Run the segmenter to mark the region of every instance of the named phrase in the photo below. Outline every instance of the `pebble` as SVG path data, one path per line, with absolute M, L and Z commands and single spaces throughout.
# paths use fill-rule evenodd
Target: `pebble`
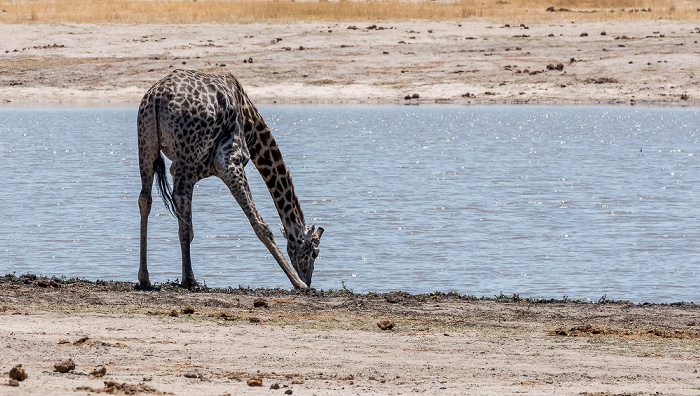
M 377 325 L 381 330 L 391 330 L 393 329 L 395 325 L 393 321 L 385 319 L 378 322 Z
M 20 381 L 24 381 L 28 376 L 25 370 L 23 369 L 21 364 L 19 364 L 12 368 L 9 373 L 9 377 L 13 380 Z
M 65 373 L 74 370 L 76 366 L 72 359 L 69 359 L 62 362 L 55 364 L 54 367 L 55 371 L 61 373 Z

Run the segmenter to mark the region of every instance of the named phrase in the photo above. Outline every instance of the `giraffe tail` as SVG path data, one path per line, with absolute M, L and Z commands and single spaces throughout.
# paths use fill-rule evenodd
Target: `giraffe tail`
M 172 190 L 167 179 L 165 162 L 160 152 L 154 163 L 154 172 L 156 176 L 156 186 L 169 213 L 179 218 L 172 196 Z
M 156 178 L 156 186 L 168 212 L 179 219 L 188 223 L 180 214 L 174 202 L 172 195 L 172 189 L 168 181 L 165 162 L 162 154 L 159 149 L 158 156 L 154 162 L 153 167 Z M 159 135 L 160 128 L 158 111 L 160 107 L 160 97 L 154 97 L 154 109 L 156 132 Z

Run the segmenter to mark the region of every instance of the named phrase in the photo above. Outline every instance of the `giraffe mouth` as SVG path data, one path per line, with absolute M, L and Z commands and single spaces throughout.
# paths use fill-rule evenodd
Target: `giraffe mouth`
M 306 287 L 311 287 L 311 276 L 310 274 L 307 276 L 301 275 L 300 277 L 303 282 L 308 286 Z

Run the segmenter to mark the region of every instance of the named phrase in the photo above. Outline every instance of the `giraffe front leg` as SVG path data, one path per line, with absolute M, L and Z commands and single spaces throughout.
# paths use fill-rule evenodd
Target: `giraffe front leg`
M 229 164 L 220 172 L 219 177 L 224 181 L 249 220 L 251 225 L 259 239 L 266 247 L 295 288 L 307 289 L 308 287 L 289 264 L 280 250 L 274 240 L 273 233 L 258 211 L 253 201 L 251 192 L 245 174 L 244 166 L 239 164 Z

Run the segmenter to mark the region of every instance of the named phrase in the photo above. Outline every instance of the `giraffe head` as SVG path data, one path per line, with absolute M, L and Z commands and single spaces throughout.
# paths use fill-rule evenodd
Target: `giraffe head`
M 302 238 L 289 236 L 282 228 L 284 237 L 287 239 L 287 251 L 292 265 L 301 279 L 307 286 L 311 285 L 312 276 L 314 268 L 314 263 L 319 253 L 319 249 L 320 239 L 324 231 L 322 227 L 317 228 L 317 231 L 313 225 L 307 228 L 305 233 L 302 233 Z

